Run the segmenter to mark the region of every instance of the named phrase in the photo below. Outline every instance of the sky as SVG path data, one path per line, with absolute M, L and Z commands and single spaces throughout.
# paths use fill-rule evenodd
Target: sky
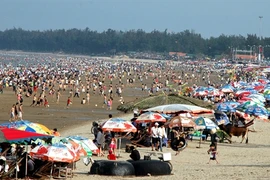
M 202 35 L 203 38 L 216 37 L 223 35 L 238 35 L 247 36 L 247 34 L 254 34 L 264 37 L 270 37 L 270 15 L 269 10 L 270 4 L 270 0 L 0 0 L 0 31 L 13 28 L 21 28 L 25 30 L 38 30 L 73 29 L 71 28 L 83 29 L 87 28 L 100 32 L 110 29 L 124 31 L 141 29 L 147 32 L 155 30 L 163 31 L 167 29 L 167 32 L 181 32 L 185 30 L 191 30 Z

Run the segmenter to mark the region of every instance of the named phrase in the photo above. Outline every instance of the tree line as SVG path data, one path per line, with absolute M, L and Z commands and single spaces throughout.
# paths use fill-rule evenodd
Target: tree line
M 218 37 L 203 38 L 200 34 L 187 30 L 175 33 L 167 32 L 167 30 L 161 31 L 154 30 L 151 32 L 146 32 L 142 29 L 125 31 L 118 31 L 110 29 L 102 32 L 93 31 L 88 28 L 82 29 L 71 29 L 67 30 L 63 29 L 42 31 L 34 30 L 30 31 L 19 28 L 15 28 L 2 31 L 0 31 L 0 50 L 17 50 L 39 52 L 60 52 L 76 54 L 93 55 L 112 55 L 117 53 L 138 52 L 154 52 L 159 53 L 178 52 L 182 52 L 190 54 L 203 55 L 213 57 L 216 55 L 229 54 L 235 49 L 256 50 L 260 44 L 264 49 L 264 54 L 266 57 L 270 57 L 270 38 L 268 37 L 261 38 L 254 34 L 249 34 L 245 37 L 241 35 L 221 35 Z

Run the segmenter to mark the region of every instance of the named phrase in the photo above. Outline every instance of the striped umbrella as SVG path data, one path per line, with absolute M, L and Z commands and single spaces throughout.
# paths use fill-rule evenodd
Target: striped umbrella
M 160 114 L 159 113 L 151 112 L 146 112 L 137 117 L 136 121 L 134 122 L 138 123 L 142 123 L 155 122 L 166 122 L 166 118 Z
M 119 118 L 113 118 L 111 119 L 110 119 L 105 122 L 101 125 L 103 131 L 120 132 L 136 132 L 137 130 L 137 128 L 132 124 L 130 123 L 132 122 Z
M 11 124 L 11 122 L 0 124 L 0 126 L 6 127 L 8 128 L 12 128 L 25 131 L 38 133 L 42 134 L 46 134 L 50 135 L 52 134 L 50 129 L 49 129 L 45 126 L 41 124 L 35 123 L 25 120 L 22 120 L 20 121 L 12 122 Z
M 76 161 L 77 159 L 78 161 L 76 153 L 66 146 L 62 144 L 55 144 L 53 145 L 45 145 L 37 146 L 33 149 L 31 150 L 30 154 L 33 158 L 38 159 L 45 160 L 53 162 L 64 162 L 71 163 Z

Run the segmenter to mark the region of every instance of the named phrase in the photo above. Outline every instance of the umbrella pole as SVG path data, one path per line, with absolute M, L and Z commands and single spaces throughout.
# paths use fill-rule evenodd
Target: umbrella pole
M 17 163 L 18 159 L 16 157 L 15 170 L 15 179 L 17 180 L 18 178 L 18 161 Z
M 197 148 L 201 148 L 202 136 L 202 132 L 200 135 L 199 146 L 195 147 Z
M 72 166 L 72 174 L 75 168 L 75 163 L 74 165 L 75 161 L 73 161 Z M 70 176 L 70 178 L 71 180 L 73 176 Z
M 25 167 L 25 178 L 27 178 L 27 174 L 28 176 L 27 171 L 28 157 L 28 145 L 26 145 L 26 154 L 25 152 L 26 157 L 25 160 L 26 158 Z
M 120 157 L 120 153 L 121 145 L 121 136 L 119 139 L 119 146 L 118 153 L 118 157 Z
M 54 162 L 52 162 L 50 173 L 50 179 L 52 179 L 52 175 L 53 171 Z

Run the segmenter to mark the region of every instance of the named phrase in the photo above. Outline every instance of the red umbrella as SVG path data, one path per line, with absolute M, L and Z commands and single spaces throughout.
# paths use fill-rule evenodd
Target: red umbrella
M 1 127 L 0 128 L 0 142 L 12 142 L 17 143 L 26 141 L 35 140 L 39 138 L 52 138 L 52 136 L 43 134 L 41 134 L 33 132 L 24 131 L 11 128 Z
M 240 93 L 238 92 L 237 91 L 235 95 L 239 97 L 245 97 L 251 94 L 251 92 L 247 91 L 240 91 Z
M 142 123 L 157 122 L 166 122 L 166 118 L 161 115 L 162 114 L 151 112 L 146 112 L 142 114 L 138 117 L 137 118 L 135 122 L 138 123 Z
M 260 85 L 261 86 L 255 86 L 254 89 L 258 91 L 264 90 L 264 86 Z

